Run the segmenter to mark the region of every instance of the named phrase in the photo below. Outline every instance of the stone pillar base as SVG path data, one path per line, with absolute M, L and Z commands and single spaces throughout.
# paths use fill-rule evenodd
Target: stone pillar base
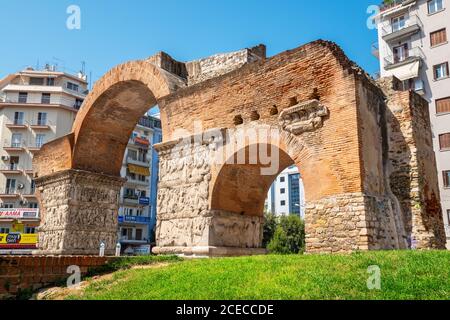
M 222 257 L 250 256 L 253 255 L 263 255 L 267 254 L 267 250 L 263 248 L 250 248 L 228 247 L 201 246 L 195 247 L 154 247 L 151 252 L 155 254 L 168 255 L 176 255 L 189 258 Z
M 39 235 L 38 250 L 33 253 L 40 255 L 99 255 L 101 241 L 105 244 L 105 255 L 113 255 L 118 239 L 118 221 L 119 193 L 124 181 L 122 178 L 77 170 L 68 170 L 37 178 L 36 183 L 38 190 L 38 197 L 43 209 L 41 213 L 41 224 L 38 230 Z

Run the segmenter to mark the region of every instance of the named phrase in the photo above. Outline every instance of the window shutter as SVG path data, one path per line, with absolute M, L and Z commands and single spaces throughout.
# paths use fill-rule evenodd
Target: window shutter
M 450 112 L 450 97 L 449 97 L 437 100 L 436 101 L 436 110 L 438 114 L 441 113 L 445 113 Z
M 446 29 L 443 29 L 433 32 L 430 34 L 431 46 L 435 46 L 439 44 L 443 43 L 447 41 Z
M 446 149 L 450 149 L 450 133 L 446 133 L 439 136 L 440 148 L 441 150 Z

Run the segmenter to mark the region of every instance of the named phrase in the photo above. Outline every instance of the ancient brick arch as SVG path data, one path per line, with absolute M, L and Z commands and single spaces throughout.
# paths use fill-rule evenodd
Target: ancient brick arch
M 71 134 L 44 146 L 36 158 L 36 179 L 44 212 L 40 232 L 40 253 L 67 254 L 95 254 L 101 241 L 105 241 L 108 253 L 113 252 L 117 238 L 118 191 L 123 181 L 118 175 L 124 149 L 130 133 L 141 114 L 156 102 L 160 106 L 164 141 L 156 147 L 160 155 L 160 175 L 158 201 L 157 246 L 153 252 L 205 256 L 250 254 L 261 253 L 262 207 L 263 198 L 275 176 L 288 165 L 296 164 L 301 170 L 307 191 L 307 250 L 311 252 L 345 252 L 355 250 L 408 248 L 412 245 L 423 248 L 442 247 L 445 241 L 442 218 L 436 209 L 438 189 L 429 120 L 421 99 L 412 93 L 397 91 L 395 79 L 384 83 L 384 92 L 333 43 L 317 41 L 268 59 L 262 46 L 181 64 L 162 52 L 144 61 L 127 63 L 112 70 L 96 85 L 79 114 Z M 280 164 L 271 174 L 262 174 L 267 164 L 260 158 L 238 162 L 217 162 L 217 155 L 228 148 L 234 150 L 221 159 L 238 158 L 239 149 L 250 155 L 254 147 L 261 149 L 273 148 L 270 154 L 277 155 Z M 270 127 L 269 140 L 247 140 L 240 146 L 237 132 L 258 129 Z M 399 160 L 399 150 L 407 150 L 405 156 Z

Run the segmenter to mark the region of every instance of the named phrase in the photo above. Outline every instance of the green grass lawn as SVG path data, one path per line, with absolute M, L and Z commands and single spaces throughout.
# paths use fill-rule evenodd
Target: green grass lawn
M 274 255 L 250 257 L 192 260 L 169 259 L 165 265 L 139 269 L 119 270 L 107 279 L 93 282 L 86 288 L 81 296 L 69 296 L 70 299 L 212 299 L 347 299 L 450 299 L 450 251 L 386 251 L 378 252 L 357 253 L 350 255 L 300 255 L 280 256 Z M 381 270 L 381 290 L 368 290 L 366 281 L 370 275 L 367 270 L 370 265 L 378 265 Z M 166 260 L 159 258 L 158 263 Z

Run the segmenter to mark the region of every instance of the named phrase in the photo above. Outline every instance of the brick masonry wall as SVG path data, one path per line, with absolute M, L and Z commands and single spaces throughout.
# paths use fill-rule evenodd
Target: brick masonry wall
M 0 259 L 0 299 L 13 298 L 24 291 L 35 291 L 44 287 L 56 284 L 62 281 L 66 281 L 71 274 L 67 273 L 68 267 L 74 265 L 80 267 L 81 274 L 84 275 L 96 268 L 103 266 L 114 258 L 109 257 L 87 256 L 2 256 Z

